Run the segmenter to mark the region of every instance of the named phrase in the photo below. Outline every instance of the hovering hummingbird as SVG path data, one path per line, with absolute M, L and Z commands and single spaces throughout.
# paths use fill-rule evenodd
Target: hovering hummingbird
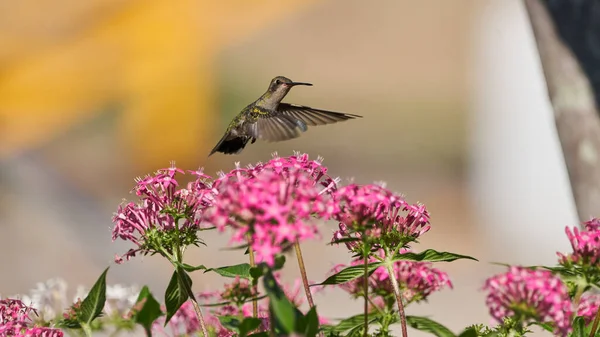
M 270 142 L 281 141 L 296 138 L 310 126 L 324 125 L 361 117 L 356 115 L 316 109 L 310 107 L 285 103 L 280 102 L 295 85 L 313 86 L 311 83 L 294 82 L 284 76 L 276 76 L 271 82 L 266 92 L 258 99 L 243 109 L 231 122 L 227 128 L 224 135 L 210 153 L 209 156 L 217 152 L 228 154 L 239 154 L 249 142 L 254 143 L 258 138 Z

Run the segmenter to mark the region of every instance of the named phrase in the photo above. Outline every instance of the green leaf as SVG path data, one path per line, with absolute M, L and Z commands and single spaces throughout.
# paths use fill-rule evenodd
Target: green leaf
M 552 332 L 554 331 L 554 329 L 552 325 L 548 323 L 536 322 L 534 322 L 529 325 L 536 325 L 542 328 L 547 331 Z
M 242 263 L 242 264 L 227 266 L 216 268 L 210 268 L 205 270 L 204 273 L 211 271 L 216 273 L 222 276 L 230 278 L 234 278 L 237 276 L 244 279 L 250 279 L 250 265 L 247 263 Z
M 573 324 L 573 331 L 571 334 L 572 337 L 587 337 L 585 326 L 585 322 L 583 317 L 579 316 L 574 319 Z
M 280 254 L 275 256 L 275 263 L 273 267 L 272 268 L 273 271 L 279 270 L 283 268 L 286 261 L 286 259 L 285 255 Z
M 239 328 L 241 324 L 240 318 L 237 316 L 226 315 L 228 316 L 218 316 L 218 318 L 221 324 L 224 327 L 228 329 L 239 333 Z
M 203 231 L 214 230 L 218 228 L 215 226 L 211 226 L 213 227 L 203 227 L 196 230 L 201 231 Z
M 477 332 L 478 330 L 474 327 L 468 327 L 461 333 L 460 333 L 458 337 L 477 337 L 479 336 Z
M 316 307 L 312 307 L 309 311 L 305 316 L 305 322 L 306 326 L 304 330 L 304 337 L 315 337 L 317 334 L 319 330 L 319 320 L 318 315 L 316 309 Z
M 439 252 L 432 249 L 428 249 L 420 253 L 414 253 L 410 252 L 408 253 L 398 254 L 394 257 L 393 261 L 398 261 L 402 260 L 409 261 L 417 261 L 440 262 L 449 262 L 454 261 L 460 259 L 468 259 L 478 261 L 478 260 L 472 257 L 464 255 L 456 254 L 448 252 Z
M 272 313 L 276 328 L 280 328 L 285 335 L 296 332 L 296 326 L 299 318 L 303 317 L 302 313 L 292 304 L 278 284 L 271 271 L 269 272 L 263 277 L 263 282 L 265 290 L 270 300 L 269 308 Z
M 358 328 L 362 328 L 364 325 L 364 314 L 359 314 L 342 320 L 336 325 L 332 326 L 330 325 L 324 326 L 324 331 L 331 333 L 339 333 Z M 380 316 L 379 312 L 374 312 L 368 313 L 368 320 L 369 324 L 375 322 Z
M 151 331 L 153 323 L 156 319 L 163 315 L 160 307 L 160 303 L 155 299 L 149 290 L 148 286 L 144 286 L 141 291 L 136 301 L 136 305 L 143 301 L 143 306 L 137 312 L 133 318 L 134 322 L 141 325 L 146 332 L 147 336 L 153 336 Z
M 65 329 L 81 329 L 82 327 L 80 323 L 74 320 L 68 319 L 61 319 L 56 323 L 56 327 L 58 328 Z
M 83 325 L 89 325 L 94 319 L 100 315 L 104 307 L 106 299 L 106 277 L 108 269 L 107 267 L 97 280 L 86 297 L 82 302 L 78 313 L 77 320 Z
M 176 268 L 167 287 L 165 294 L 166 317 L 165 324 L 166 325 L 179 309 L 184 302 L 190 298 L 190 292 L 187 290 L 191 288 L 192 280 L 181 267 L 176 267 Z
M 334 245 L 341 244 L 349 242 L 354 242 L 361 241 L 361 239 L 359 238 L 347 237 L 336 240 L 333 240 L 329 243 L 328 244 L 333 246 Z
M 434 321 L 430 319 L 425 317 L 415 316 L 406 316 L 406 320 L 408 325 L 417 330 L 428 332 L 438 337 L 456 337 L 456 335 L 450 330 L 441 324 Z
M 275 255 L 275 263 L 272 268 L 263 263 L 259 264 L 258 266 L 250 268 L 249 272 L 251 280 L 257 280 L 265 274 L 270 271 L 274 271 L 282 269 L 286 261 L 285 255 Z
M 178 263 L 179 266 L 181 266 L 181 268 L 188 272 L 191 272 L 199 270 L 205 270 L 207 269 L 204 265 L 194 266 L 184 263 Z
M 329 285 L 342 284 L 350 281 L 360 277 L 364 275 L 364 265 L 358 265 L 356 266 L 350 266 L 331 276 L 321 283 L 311 285 L 311 286 L 322 285 Z M 369 277 L 378 267 L 382 266 L 382 262 L 373 262 L 368 264 Z
M 204 304 L 200 304 L 201 307 L 216 307 L 228 305 L 232 304 L 232 302 L 228 301 L 223 301 L 225 302 L 212 303 Z M 254 301 L 255 300 L 259 301 L 267 297 L 267 295 L 262 295 L 258 296 L 245 299 L 243 303 L 249 303 Z
M 238 245 L 240 246 L 228 247 L 221 248 L 218 250 L 224 250 L 226 251 L 231 250 L 248 249 L 248 243 L 244 243 L 246 244 Z
M 264 275 L 264 268 L 261 267 L 263 266 L 259 266 L 255 267 L 251 267 L 249 271 L 250 276 L 251 280 L 257 280 Z
M 195 299 L 192 289 L 192 282 L 191 278 L 187 272 L 182 268 L 180 267 L 176 267 L 176 272 L 178 276 L 179 280 L 180 283 L 187 292 L 189 298 L 194 299 Z
M 250 317 L 246 317 L 241 323 L 239 326 L 239 333 L 240 337 L 245 337 L 251 332 L 255 330 L 261 326 L 262 320 L 258 318 Z

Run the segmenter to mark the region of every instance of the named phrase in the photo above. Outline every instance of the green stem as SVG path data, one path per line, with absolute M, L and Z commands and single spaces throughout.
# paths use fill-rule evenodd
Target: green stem
M 315 307 L 311 292 L 308 280 L 305 266 L 300 246 L 297 241 L 294 245 L 295 250 L 298 262 L 300 272 L 308 304 L 311 308 Z M 319 331 L 319 336 L 324 337 L 323 331 Z
M 373 302 L 371 298 L 368 298 L 368 300 L 372 307 L 375 308 L 380 315 L 381 316 L 383 316 L 384 312 L 385 311 L 383 311 Z
M 396 300 L 401 323 L 402 331 L 402 337 L 408 337 L 407 331 L 406 314 L 405 316 L 404 306 L 400 292 L 399 285 L 394 273 L 393 266 L 393 261 L 387 260 L 385 264 L 392 286 Z
M 598 328 L 598 325 L 600 321 L 600 308 L 599 308 L 595 316 L 591 330 L 589 336 L 591 337 L 595 336 L 596 332 Z
M 92 330 L 89 324 L 85 323 L 82 323 L 81 325 L 82 329 L 84 332 L 85 336 L 90 337 L 92 337 Z
M 308 304 L 309 304 L 310 308 L 314 307 L 314 303 L 310 289 L 309 285 L 306 271 L 300 246 L 298 242 L 297 241 L 294 245 L 300 271 Z
M 180 241 L 181 235 L 180 237 L 179 222 L 179 217 L 174 216 L 174 231 L 175 229 L 177 239 L 175 241 L 175 250 L 174 254 L 177 261 L 177 262 L 182 263 L 183 262 L 183 258 L 180 246 Z
M 368 337 L 368 321 L 369 323 L 368 314 L 368 306 L 369 302 L 368 293 L 369 287 L 368 289 L 369 282 L 368 277 L 369 279 L 368 270 L 368 255 L 365 255 L 363 259 L 364 259 L 364 279 L 363 283 L 364 291 L 364 337 Z
M 207 330 L 206 323 L 205 323 L 201 309 L 194 296 L 190 295 L 195 312 L 200 324 L 202 332 L 204 337 L 209 337 L 208 331 Z
M 256 297 L 258 293 L 257 280 L 253 278 L 252 283 L 253 289 L 253 293 L 255 294 L 254 298 L 252 302 L 253 312 L 253 317 L 256 318 L 258 317 L 258 301 Z M 249 257 L 250 267 L 253 268 L 256 266 L 254 252 L 251 245 L 251 237 L 249 233 L 248 235 L 248 245 Z
M 584 291 L 584 286 L 579 285 L 578 284 L 576 293 L 573 299 L 573 304 L 574 308 L 578 308 L 580 303 L 581 297 Z

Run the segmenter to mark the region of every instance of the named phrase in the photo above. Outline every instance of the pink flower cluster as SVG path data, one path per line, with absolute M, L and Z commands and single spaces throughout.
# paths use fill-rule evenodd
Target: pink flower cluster
M 187 185 L 187 188 L 177 189 L 179 185 L 176 178 L 177 173 L 184 174 L 183 170 L 179 169 L 173 165 L 167 169 L 160 170 L 152 176 L 148 176 L 142 179 L 137 179 L 137 184 L 134 190 L 137 196 L 141 199 L 139 203 L 130 202 L 120 206 L 113 218 L 114 226 L 112 235 L 113 241 L 119 238 L 126 241 L 130 241 L 137 245 L 137 249 L 130 249 L 123 257 L 117 256 L 114 260 L 119 263 L 134 256 L 139 252 L 144 254 L 158 251 L 160 247 L 154 247 L 156 243 L 151 241 L 150 236 L 159 233 L 173 232 L 178 225 L 178 230 L 183 233 L 194 234 L 200 225 L 200 216 L 206 207 L 212 204 L 213 194 L 209 178 L 200 171 L 189 171 L 198 178 Z
M 398 281 L 401 294 L 404 300 L 409 303 L 422 301 L 427 299 L 429 295 L 446 287 L 452 288 L 452 284 L 447 273 L 440 271 L 439 269 L 433 268 L 431 263 L 425 262 L 403 261 L 395 261 L 393 267 L 394 273 L 393 275 Z M 386 268 L 382 266 L 377 268 L 369 277 L 369 291 L 372 301 L 379 306 L 388 303 L 395 308 L 394 290 L 390 281 L 390 276 Z M 364 292 L 363 287 L 364 277 L 361 277 L 339 285 L 340 288 L 357 297 L 363 296 Z M 352 261 L 350 266 L 358 266 L 363 264 L 364 260 L 359 258 Z M 349 266 L 343 265 L 334 266 L 332 273 L 336 273 Z M 371 257 L 369 262 L 378 262 L 377 258 Z
M 63 337 L 63 332 L 57 329 L 46 327 L 32 327 L 31 319 L 31 315 L 37 315 L 35 309 L 29 307 L 19 300 L 15 299 L 4 299 L 0 301 L 0 336 L 12 336 L 35 337 Z
M 561 264 L 566 265 L 573 263 L 579 265 L 595 266 L 598 267 L 600 262 L 600 219 L 594 218 L 584 223 L 585 230 L 580 231 L 577 227 L 572 230 L 568 227 L 565 230 L 573 249 L 572 253 L 568 255 L 557 253 Z
M 429 222 L 429 214 L 424 205 L 420 204 L 409 205 L 403 197 L 377 185 L 349 185 L 338 189 L 334 195 L 336 206 L 335 218 L 340 222 L 339 229 L 333 234 L 332 243 L 344 241 L 349 250 L 356 252 L 360 250 L 363 230 L 369 240 L 373 242 L 372 248 L 378 249 L 382 246 L 376 241 L 379 241 L 391 249 L 395 249 L 415 240 L 430 229 Z M 355 238 L 357 241 L 348 241 Z
M 486 302 L 492 316 L 500 322 L 506 317 L 519 317 L 523 323 L 533 321 L 548 323 L 553 323 L 555 327 L 555 334 L 563 336 L 567 335 L 571 328 L 571 318 L 572 314 L 571 303 L 566 287 L 559 277 L 553 275 L 550 271 L 534 270 L 522 267 L 513 266 L 505 273 L 496 275 L 486 280 L 484 290 L 489 291 Z
M 276 152 L 273 154 L 273 158 L 265 164 L 259 163 L 251 169 L 255 171 L 260 171 L 263 169 L 271 169 L 278 173 L 283 174 L 291 169 L 301 170 L 307 173 L 317 185 L 324 189 L 320 192 L 331 194 L 337 189 L 338 178 L 333 178 L 327 174 L 328 168 L 322 165 L 323 158 L 319 157 L 315 160 L 309 160 L 309 155 L 296 152 L 294 155 L 287 157 L 279 157 Z
M 275 158 L 267 163 L 244 169 L 239 167 L 217 180 L 214 185 L 216 192 L 213 206 L 204 214 L 204 220 L 223 231 L 229 226 L 235 230 L 231 242 L 249 242 L 255 252 L 257 261 L 273 265 L 275 256 L 294 243 L 313 238 L 319 233 L 312 217 L 329 218 L 333 210 L 332 200 L 329 196 L 330 191 L 335 188 L 335 181 L 326 176 L 325 169 L 320 166 L 320 162 L 309 161 L 303 156 L 286 158 Z
M 586 325 L 592 322 L 600 307 L 600 294 L 595 294 L 585 293 L 581 298 L 578 306 L 576 311 L 576 315 L 583 317 Z

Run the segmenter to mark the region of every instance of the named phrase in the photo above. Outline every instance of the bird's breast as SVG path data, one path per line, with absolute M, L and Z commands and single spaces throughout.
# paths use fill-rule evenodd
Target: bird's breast
M 254 106 L 250 111 L 251 115 L 253 115 L 257 117 L 264 117 L 270 115 L 271 112 L 268 110 L 258 106 Z

